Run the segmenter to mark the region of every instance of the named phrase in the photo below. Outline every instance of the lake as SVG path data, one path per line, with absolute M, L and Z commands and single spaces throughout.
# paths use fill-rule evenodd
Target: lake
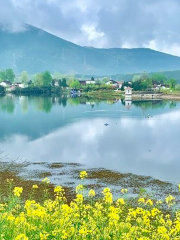
M 44 175 L 49 177 L 54 184 L 73 185 L 80 169 L 89 169 L 89 171 L 103 174 L 104 184 L 116 185 L 122 183 L 121 185 L 132 185 L 132 182 L 137 181 L 135 185 L 143 182 L 143 187 L 146 187 L 147 182 L 151 183 L 159 181 L 176 184 L 180 181 L 180 149 L 179 145 L 180 133 L 180 102 L 156 100 L 152 101 L 139 101 L 109 100 L 103 101 L 83 98 L 49 97 L 32 97 L 7 95 L 0 98 L 0 145 L 1 157 L 3 162 L 14 161 L 18 163 L 24 163 L 23 167 L 19 173 L 22 176 L 31 179 L 38 179 Z M 113 183 L 109 178 L 113 172 L 119 174 L 119 178 L 115 178 Z

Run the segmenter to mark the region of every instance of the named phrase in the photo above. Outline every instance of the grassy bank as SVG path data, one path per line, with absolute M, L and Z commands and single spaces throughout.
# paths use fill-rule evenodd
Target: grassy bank
M 122 98 L 123 96 L 123 92 L 119 91 L 109 90 L 104 91 L 105 90 L 101 91 L 97 91 L 83 92 L 82 95 L 86 97 L 99 99 L 108 100 L 108 99 L 112 100 L 116 98 Z
M 138 197 L 134 205 L 126 198 L 127 189 L 121 189 L 118 200 L 113 200 L 113 196 L 109 188 L 104 189 L 100 198 L 96 198 L 96 192 L 92 189 L 85 189 L 83 185 L 76 186 L 76 196 L 68 205 L 64 193 L 64 189 L 60 186 L 54 187 L 54 198 L 50 200 L 48 194 L 49 179 L 45 178 L 42 182 L 44 189 L 43 202 L 34 201 L 34 194 L 39 191 L 39 185 L 35 184 L 31 187 L 31 197 L 24 201 L 20 198 L 25 189 L 20 186 L 13 186 L 13 182 L 11 179 L 7 180 L 7 190 L 8 194 L 6 200 L 1 199 L 0 210 L 0 239 L 3 240 L 32 240 L 36 239 L 41 240 L 59 239 L 78 240 L 90 239 L 95 240 L 117 239 L 146 240 L 154 239 L 155 240 L 165 240 L 169 239 L 176 240 L 180 239 L 180 210 L 173 210 L 175 199 L 170 195 L 163 201 L 156 201 L 142 195 Z M 83 182 L 87 175 L 86 171 L 81 171 L 80 176 Z M 167 211 L 162 211 L 163 204 L 167 206 Z

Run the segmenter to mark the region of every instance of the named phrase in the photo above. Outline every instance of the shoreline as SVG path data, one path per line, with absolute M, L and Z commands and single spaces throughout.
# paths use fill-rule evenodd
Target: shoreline
M 120 91 L 94 91 L 90 92 L 82 92 L 80 96 L 80 97 L 84 97 L 93 98 L 104 100 L 113 100 L 117 99 L 134 100 L 173 100 L 180 101 L 180 92 L 178 93 L 151 93 L 137 92 L 133 92 L 132 95 L 126 96 L 125 96 L 124 92 Z M 20 92 L 18 91 L 16 92 L 11 92 L 12 95 L 21 96 L 53 96 L 51 95 L 58 96 L 65 95 L 70 96 L 70 93 L 66 91 L 56 92 L 55 91 L 49 92 L 35 92 L 27 91 L 29 92 L 24 91 Z M 0 94 L 1 97 L 5 96 L 7 93 L 3 94 Z

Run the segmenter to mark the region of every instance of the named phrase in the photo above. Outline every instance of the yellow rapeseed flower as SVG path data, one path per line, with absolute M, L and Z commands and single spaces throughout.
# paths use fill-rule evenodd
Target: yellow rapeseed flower
M 83 190 L 84 189 L 83 185 L 79 184 L 76 188 L 76 193 L 78 193 L 78 192 Z
M 143 198 L 139 198 L 138 201 L 138 203 L 145 203 L 145 199 Z
M 54 189 L 54 193 L 59 193 L 63 191 L 63 190 L 62 186 L 56 186 Z
M 93 197 L 96 195 L 95 191 L 92 189 L 91 189 L 88 194 L 88 196 Z
M 37 186 L 36 184 L 32 186 L 32 189 L 38 189 L 38 184 Z
M 149 198 L 146 202 L 146 204 L 150 204 L 148 205 L 153 206 L 153 201 L 150 199 Z
M 7 183 L 12 183 L 13 181 L 13 179 L 7 179 L 7 181 L 6 179 Z
M 19 197 L 20 197 L 21 193 L 22 193 L 23 189 L 22 187 L 15 187 L 13 191 L 14 195 L 14 196 Z
M 121 193 L 123 193 L 124 194 L 128 192 L 128 189 L 121 189 Z
M 20 234 L 14 239 L 17 240 L 28 240 L 28 237 L 24 234 Z
M 44 183 L 48 183 L 46 184 L 50 183 L 50 179 L 46 177 L 47 178 L 45 178 L 41 181 Z
M 123 198 L 118 198 L 120 199 L 117 199 L 116 203 L 117 201 L 117 204 L 121 205 L 125 205 L 125 202 Z
M 167 196 L 165 200 L 166 202 L 169 207 L 173 205 L 174 203 L 175 198 L 171 195 L 168 196 L 168 198 Z
M 159 209 L 157 204 L 158 200 L 153 200 L 141 197 L 132 201 L 127 199 L 121 198 L 114 201 L 110 188 L 105 188 L 102 193 L 103 197 L 98 198 L 93 201 L 91 197 L 95 196 L 95 191 L 91 189 L 83 196 L 83 191 L 77 193 L 76 198 L 69 203 L 67 203 L 64 197 L 64 189 L 60 186 L 54 187 L 55 198 L 51 199 L 45 199 L 41 204 L 33 200 L 27 199 L 24 203 L 19 201 L 15 197 L 9 196 L 9 200 L 4 203 L 0 200 L 0 214 L 1 230 L 0 239 L 5 240 L 60 240 L 58 239 L 67 240 L 72 239 L 95 240 L 102 239 L 111 240 L 109 239 L 118 240 L 118 239 L 127 240 L 180 240 L 180 211 L 177 207 L 167 213 L 163 209 L 164 205 Z M 165 201 L 169 206 L 175 203 L 175 198 L 169 194 Z M 19 197 L 23 189 L 16 187 L 13 191 L 14 196 Z M 76 190 L 83 190 L 83 186 L 79 185 Z M 86 195 L 89 197 L 87 200 Z
M 81 171 L 79 177 L 80 175 L 80 177 L 82 180 L 86 178 L 88 175 L 86 171 Z

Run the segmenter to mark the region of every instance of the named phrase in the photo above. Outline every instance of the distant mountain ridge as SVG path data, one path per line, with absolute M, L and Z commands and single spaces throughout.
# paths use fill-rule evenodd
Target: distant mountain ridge
M 131 73 L 137 73 L 145 71 L 147 72 L 170 71 L 180 69 L 180 57 L 178 57 L 152 50 L 143 48 L 129 49 L 115 48 L 105 49 L 101 49 L 90 47 L 83 47 L 62 39 L 35 27 L 28 25 L 27 31 L 19 33 L 10 33 L 0 30 L 0 69 L 13 68 L 16 73 L 26 70 L 31 73 L 41 72 L 47 70 L 54 72 L 59 72 L 69 74 L 79 74 L 102 75 L 122 74 Z

